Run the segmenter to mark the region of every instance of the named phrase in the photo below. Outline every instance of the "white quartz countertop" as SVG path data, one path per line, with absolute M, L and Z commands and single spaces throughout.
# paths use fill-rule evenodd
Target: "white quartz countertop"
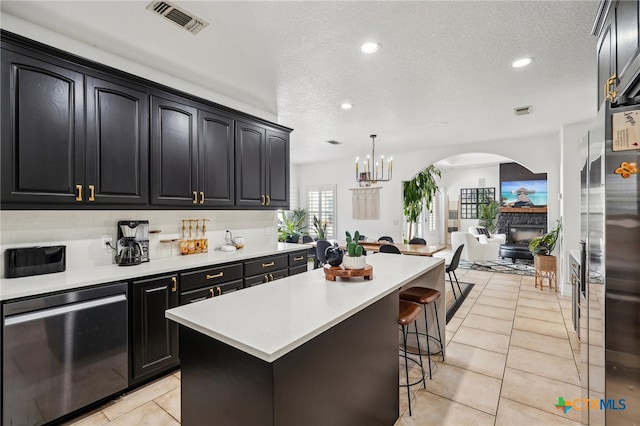
M 230 252 L 212 251 L 206 253 L 155 259 L 135 266 L 125 266 L 111 265 L 69 270 L 63 272 L 16 278 L 0 279 L 0 300 L 4 301 L 12 299 L 74 289 L 104 283 L 123 281 L 135 278 L 165 273 L 173 273 L 194 268 L 211 266 L 253 258 L 308 249 L 309 245 L 281 243 L 275 242 L 257 245 L 246 245 L 242 249 Z
M 167 310 L 166 317 L 188 327 L 268 362 L 272 362 L 354 314 L 360 311 L 433 268 L 441 267 L 444 275 L 444 260 L 430 257 L 400 255 L 379 253 L 367 257 L 367 263 L 373 265 L 373 279 L 369 281 L 359 278 L 331 281 L 326 280 L 322 268 L 202 301 Z

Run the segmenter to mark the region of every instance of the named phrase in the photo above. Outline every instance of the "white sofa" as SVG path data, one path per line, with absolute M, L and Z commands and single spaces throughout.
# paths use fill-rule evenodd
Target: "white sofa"
M 476 239 L 476 237 L 470 233 L 464 232 L 452 232 L 451 239 L 452 249 L 455 251 L 458 246 L 465 244 L 461 255 L 461 259 L 471 262 L 477 262 L 496 261 L 498 258 L 500 244 L 493 242 L 482 243 Z
M 497 233 L 495 234 L 490 234 L 486 227 L 480 226 L 470 226 L 468 230 L 473 235 L 482 243 L 491 243 L 506 244 L 506 234 Z M 482 234 L 481 230 L 485 230 L 487 232 Z M 489 236 L 485 235 L 489 234 Z

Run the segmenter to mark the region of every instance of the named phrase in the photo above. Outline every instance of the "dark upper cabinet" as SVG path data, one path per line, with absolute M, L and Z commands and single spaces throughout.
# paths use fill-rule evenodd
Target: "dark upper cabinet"
M 124 204 L 147 205 L 148 199 L 148 96 L 145 92 L 128 87 L 115 79 L 110 81 L 74 71 L 52 63 L 8 50 L 2 52 L 2 202 L 10 204 L 32 203 L 61 204 Z
M 236 169 L 236 205 L 240 207 L 275 208 L 288 208 L 289 204 L 289 133 L 279 132 L 251 123 L 238 120 L 236 124 L 235 153 Z
M 86 76 L 86 146 L 85 151 L 86 179 L 89 201 L 98 204 L 125 204 L 146 205 L 148 201 L 148 187 L 149 117 L 148 96 L 146 92 L 92 76 Z
M 594 29 L 599 38 L 597 46 L 598 72 L 598 106 L 600 107 L 606 96 L 610 92 L 614 104 L 625 105 L 629 98 L 640 95 L 640 2 L 636 0 L 603 1 L 601 11 L 596 18 L 596 23 Z
M 76 203 L 84 181 L 84 79 L 81 73 L 29 56 L 3 49 L 1 60 L 1 119 L 2 203 Z
M 200 110 L 198 118 L 198 183 L 199 201 L 204 200 L 203 205 L 210 207 L 232 207 L 234 203 L 234 187 L 235 183 L 234 174 L 234 120 L 207 110 Z
M 165 310 L 178 306 L 177 276 L 172 275 L 162 277 L 132 281 L 131 286 L 131 310 L 133 323 L 131 327 L 132 337 L 132 382 L 166 370 L 179 363 L 178 350 L 178 328 L 176 323 L 165 318 Z
M 198 108 L 197 104 L 183 103 L 152 95 L 151 169 L 152 173 L 152 204 L 182 206 L 231 207 L 234 203 L 233 187 L 234 183 L 234 120 L 204 108 Z

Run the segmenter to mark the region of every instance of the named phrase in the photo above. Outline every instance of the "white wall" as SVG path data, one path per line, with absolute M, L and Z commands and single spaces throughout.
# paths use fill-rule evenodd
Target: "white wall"
M 449 197 L 449 200 L 457 202 L 460 197 L 460 188 L 495 188 L 498 202 L 499 202 L 500 183 L 499 178 L 499 164 L 490 166 L 476 167 L 462 167 L 442 170 L 442 178 L 439 186 L 444 195 Z M 460 222 L 459 230 L 466 232 L 470 226 L 478 225 L 479 219 L 461 219 Z
M 299 187 L 301 191 L 300 206 L 306 207 L 306 188 L 310 185 L 337 184 L 337 210 L 338 236 L 344 235 L 345 230 L 358 230 L 364 235 L 374 238 L 383 235 L 389 235 L 398 240 L 402 239 L 402 181 L 411 179 L 417 173 L 433 163 L 455 154 L 481 152 L 502 155 L 525 166 L 535 173 L 547 172 L 549 181 L 549 202 L 548 211 L 549 223 L 554 223 L 561 213 L 557 195 L 560 188 L 560 143 L 558 134 L 546 134 L 518 140 L 506 140 L 484 143 L 481 147 L 477 144 L 467 144 L 446 146 L 398 154 L 392 153 L 394 160 L 394 176 L 391 182 L 380 184 L 381 214 L 380 220 L 355 220 L 351 218 L 351 188 L 356 188 L 354 159 L 334 160 L 326 163 L 306 164 L 299 168 Z M 472 182 L 477 183 L 477 177 Z

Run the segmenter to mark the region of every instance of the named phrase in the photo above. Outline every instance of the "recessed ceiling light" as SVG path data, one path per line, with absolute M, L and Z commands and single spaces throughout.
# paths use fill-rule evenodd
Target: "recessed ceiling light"
M 382 46 L 378 43 L 374 42 L 368 42 L 363 44 L 360 47 L 360 51 L 365 54 L 372 54 L 378 52 Z
M 532 63 L 533 59 L 531 58 L 521 58 L 523 59 L 519 59 L 513 62 L 511 66 L 514 68 L 518 68 L 526 66 Z
M 349 109 L 350 109 L 354 106 L 350 103 L 348 103 L 346 102 L 341 104 L 341 108 L 346 110 Z

